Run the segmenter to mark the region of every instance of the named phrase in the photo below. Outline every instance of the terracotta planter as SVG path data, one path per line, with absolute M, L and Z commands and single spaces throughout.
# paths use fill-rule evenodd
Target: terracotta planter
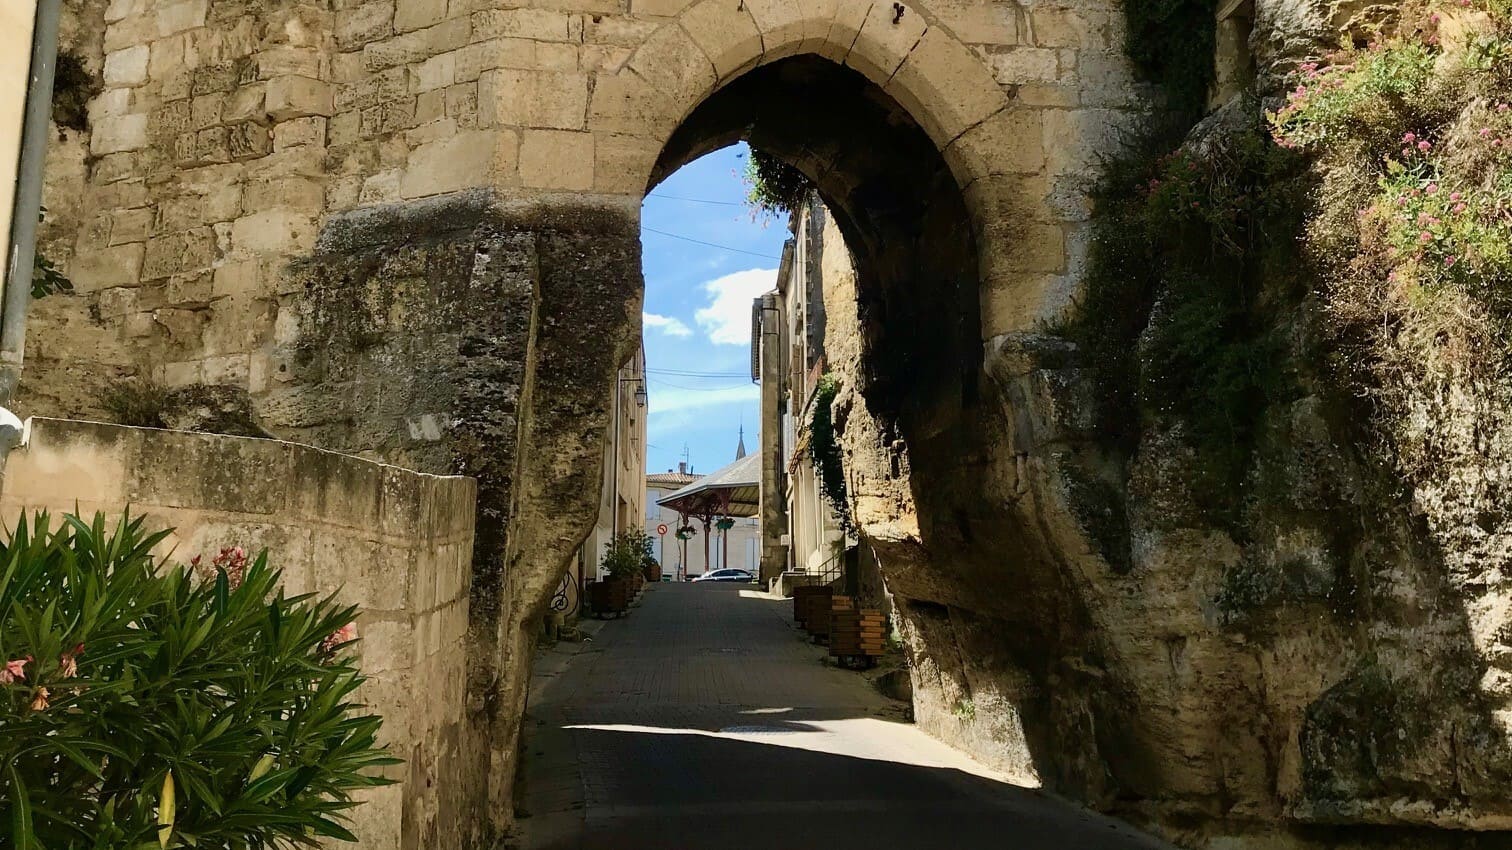
M 605 580 L 594 582 L 589 585 L 589 603 L 595 615 L 601 618 L 608 615 L 621 615 L 628 609 L 632 593 L 631 583 L 623 579 L 611 578 Z
M 645 581 L 654 583 L 661 581 L 662 571 L 660 564 L 653 561 L 647 561 L 643 566 L 643 576 Z

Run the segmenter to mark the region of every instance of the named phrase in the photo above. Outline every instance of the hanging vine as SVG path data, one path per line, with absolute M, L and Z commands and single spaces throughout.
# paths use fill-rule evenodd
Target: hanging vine
M 849 506 L 841 452 L 836 437 L 833 420 L 832 406 L 840 388 L 839 379 L 827 372 L 818 382 L 811 408 L 809 454 L 823 494 L 831 506 L 845 532 L 850 535 L 855 529 Z

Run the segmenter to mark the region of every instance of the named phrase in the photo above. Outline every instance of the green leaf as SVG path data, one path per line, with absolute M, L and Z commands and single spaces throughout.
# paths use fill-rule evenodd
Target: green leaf
M 31 803 L 27 789 L 21 778 L 16 766 L 13 762 L 8 767 L 11 789 L 16 801 L 12 816 L 12 832 L 14 845 L 19 850 L 29 850 L 36 846 L 32 822 Z

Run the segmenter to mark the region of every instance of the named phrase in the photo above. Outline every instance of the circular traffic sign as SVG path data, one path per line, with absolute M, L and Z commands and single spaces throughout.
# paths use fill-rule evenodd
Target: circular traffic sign
M 669 529 L 667 525 L 663 523 L 657 526 L 657 531 L 658 535 L 664 535 L 668 533 Z

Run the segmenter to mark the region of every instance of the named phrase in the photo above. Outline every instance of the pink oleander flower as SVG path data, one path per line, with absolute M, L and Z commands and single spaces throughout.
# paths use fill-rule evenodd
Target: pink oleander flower
M 1409 132 L 1403 135 L 1402 141 L 1407 144 L 1410 144 L 1416 141 L 1416 137 L 1414 133 Z
M 1450 195 L 1450 201 L 1458 201 L 1462 199 L 1462 194 L 1459 192 L 1452 192 Z
M 1419 241 L 1424 243 L 1428 242 L 1432 240 L 1432 234 L 1428 231 L 1425 230 L 1420 233 L 1419 237 Z
M 1435 183 L 1431 183 L 1427 185 L 1425 190 L 1427 194 L 1435 194 L 1438 190 L 1439 186 Z
M 1488 127 L 1482 128 L 1477 132 L 1481 138 L 1485 138 L 1491 136 L 1492 130 Z
M 38 687 L 35 693 L 34 698 L 30 705 L 30 710 L 35 711 L 42 711 L 49 707 L 50 691 L 45 687 Z
M 1509 109 L 1509 104 L 1505 103 L 1498 103 L 1495 110 L 1499 113 L 1506 113 Z
M 1445 267 L 1451 267 L 1456 263 L 1456 258 L 1454 255 L 1446 256 L 1444 263 Z
M 1414 153 L 1410 148 L 1403 148 L 1401 152 L 1404 158 L 1409 157 Z
M 60 673 L 63 678 L 74 678 L 77 674 L 77 658 L 84 652 L 84 643 L 79 643 L 72 649 L 61 654 L 60 659 Z
M 1417 143 L 1417 149 L 1422 152 L 1426 152 L 1431 149 L 1432 146 L 1430 142 L 1426 140 L 1422 140 Z
M 323 655 L 331 655 L 340 646 L 356 639 L 357 635 L 355 623 L 348 623 L 325 638 L 320 645 L 319 652 Z
M 0 684 L 10 684 L 25 677 L 24 667 L 33 660 L 31 656 L 8 661 L 0 672 Z
M 1463 213 L 1467 209 L 1466 204 L 1462 203 L 1457 203 L 1453 208 L 1453 212 L 1457 214 Z
M 1437 13 L 1433 13 L 1430 17 L 1430 22 L 1435 23 L 1439 23 L 1442 17 Z

